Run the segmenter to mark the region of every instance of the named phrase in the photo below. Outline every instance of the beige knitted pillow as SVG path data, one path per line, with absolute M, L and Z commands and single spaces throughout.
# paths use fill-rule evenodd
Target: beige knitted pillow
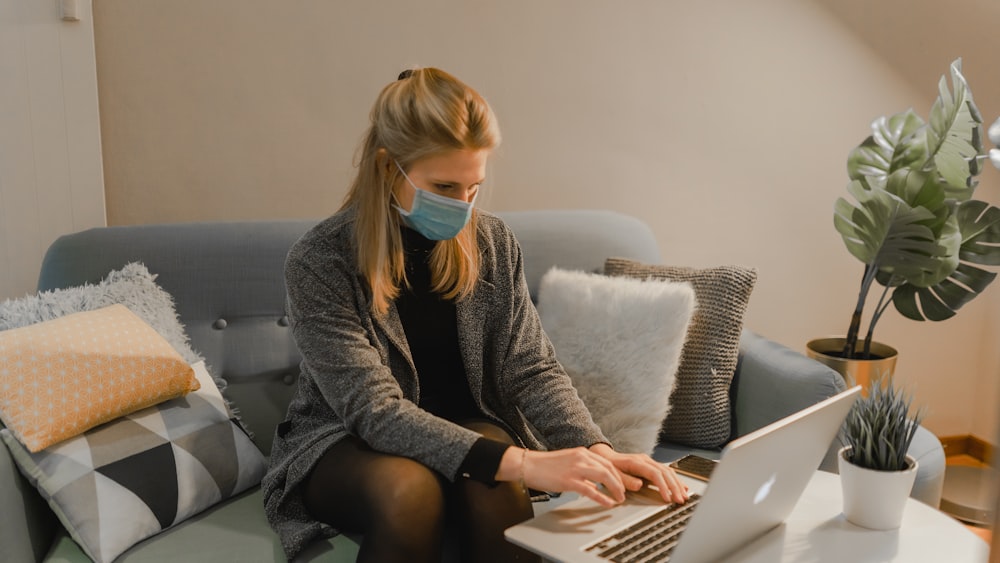
M 731 409 L 729 390 L 736 367 L 744 314 L 757 277 L 756 269 L 737 266 L 724 266 L 701 269 L 685 267 L 645 264 L 621 258 L 609 258 L 604 265 L 607 275 L 689 282 L 693 286 L 698 304 L 690 324 L 670 402 L 672 407 L 663 425 L 663 439 L 699 448 L 717 448 L 727 443 L 731 432 Z

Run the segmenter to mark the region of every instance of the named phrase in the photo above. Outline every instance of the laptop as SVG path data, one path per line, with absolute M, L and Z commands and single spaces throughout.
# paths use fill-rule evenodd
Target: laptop
M 725 447 L 708 483 L 680 476 L 689 487 L 693 500 L 683 505 L 666 504 L 651 486 L 627 495 L 626 501 L 608 509 L 583 496 L 505 530 L 507 540 L 551 560 L 569 562 L 645 561 L 669 561 L 673 563 L 697 563 L 715 561 L 742 547 L 783 523 L 793 509 L 837 434 L 862 387 L 856 386 L 733 441 Z M 671 513 L 686 511 L 689 519 L 681 528 L 682 532 L 667 545 L 651 548 L 657 542 L 648 540 L 644 547 L 633 548 L 624 544 L 627 534 L 642 535 L 646 531 L 630 532 L 630 528 L 655 528 L 662 538 L 675 524 L 648 524 Z

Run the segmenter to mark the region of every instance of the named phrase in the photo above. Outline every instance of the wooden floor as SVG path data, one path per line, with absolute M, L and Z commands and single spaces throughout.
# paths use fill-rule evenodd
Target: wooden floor
M 947 465 L 982 466 L 986 465 L 981 461 L 966 454 L 954 455 L 946 457 Z M 984 539 L 989 544 L 992 539 L 992 530 L 988 527 L 966 524 L 966 527 Z

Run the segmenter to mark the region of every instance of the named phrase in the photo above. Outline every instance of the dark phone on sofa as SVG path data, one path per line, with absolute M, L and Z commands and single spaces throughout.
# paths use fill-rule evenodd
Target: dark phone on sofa
M 679 473 L 704 481 L 708 481 L 712 471 L 718 462 L 698 455 L 690 454 L 670 463 L 669 466 Z

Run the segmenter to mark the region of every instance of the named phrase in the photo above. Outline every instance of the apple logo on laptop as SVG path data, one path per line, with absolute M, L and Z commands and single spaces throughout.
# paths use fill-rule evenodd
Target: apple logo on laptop
M 764 501 L 769 495 L 773 486 L 776 481 L 776 474 L 772 474 L 767 481 L 764 482 L 758 489 L 754 497 L 754 505 L 757 505 Z

